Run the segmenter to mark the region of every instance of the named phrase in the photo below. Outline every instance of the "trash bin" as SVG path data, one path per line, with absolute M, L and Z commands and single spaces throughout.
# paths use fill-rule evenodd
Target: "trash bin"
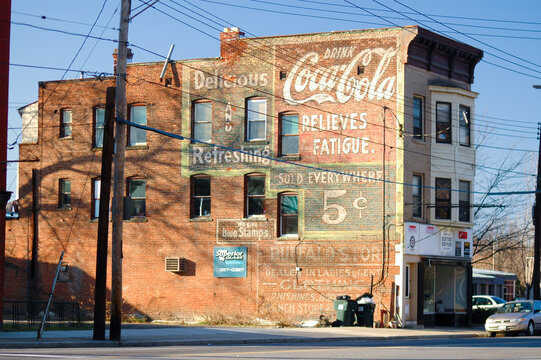
M 333 299 L 334 309 L 336 312 L 337 321 L 337 325 L 342 327 L 345 326 L 353 326 L 355 315 L 356 302 L 351 300 L 348 295 L 339 295 L 334 301 Z
M 367 293 L 363 294 L 363 295 L 356 299 L 356 305 L 355 309 L 356 321 L 357 326 L 372 327 L 373 325 L 373 316 L 375 308 L 375 303 L 371 295 Z

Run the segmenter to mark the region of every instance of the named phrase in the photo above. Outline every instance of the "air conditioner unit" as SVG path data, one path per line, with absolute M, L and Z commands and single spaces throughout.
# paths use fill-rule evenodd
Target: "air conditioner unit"
M 165 271 L 174 272 L 183 272 L 184 270 L 184 259 L 177 257 L 165 257 Z

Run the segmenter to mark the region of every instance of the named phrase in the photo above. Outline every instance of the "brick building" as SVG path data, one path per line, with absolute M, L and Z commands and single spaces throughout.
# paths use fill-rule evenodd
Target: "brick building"
M 399 319 L 401 324 L 434 324 L 464 321 L 471 306 L 471 269 L 469 257 L 473 220 L 470 208 L 475 159 L 471 121 L 476 94 L 470 91 L 475 64 L 482 58 L 482 51 L 414 26 L 410 27 L 242 39 L 236 27 L 221 33 L 220 58 L 171 61 L 163 79 L 159 78 L 164 62 L 129 64 L 127 80 L 128 121 L 187 137 L 183 141 L 133 127 L 128 129 L 125 175 L 127 204 L 131 204 L 124 225 L 123 256 L 123 296 L 126 315 L 137 311 L 152 318 L 188 319 L 207 314 L 278 318 L 295 320 L 333 314 L 332 299 L 344 293 L 354 298 L 372 289 L 377 306 L 375 320 Z M 62 280 L 57 286 L 56 297 L 77 301 L 92 312 L 100 178 L 100 165 L 106 88 L 115 84 L 112 77 L 40 82 L 37 108 L 20 110 L 27 121 L 19 158 L 40 160 L 20 163 L 20 220 L 10 222 L 6 246 L 6 299 L 21 300 L 46 296 L 60 252 L 65 251 Z

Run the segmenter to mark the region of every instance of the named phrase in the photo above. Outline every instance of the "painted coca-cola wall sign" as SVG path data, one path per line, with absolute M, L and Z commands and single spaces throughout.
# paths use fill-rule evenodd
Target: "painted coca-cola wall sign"
M 319 104 L 327 102 L 344 104 L 351 100 L 359 102 L 365 99 L 370 100 L 390 99 L 396 92 L 396 71 L 391 71 L 392 76 L 384 76 L 397 53 L 396 49 L 392 47 L 363 48 L 359 46 L 348 46 L 346 47 L 325 48 L 320 51 L 314 51 L 308 52 L 299 58 L 288 73 L 283 90 L 283 97 L 288 105 L 298 105 L 313 101 Z M 367 71 L 363 73 L 358 73 L 359 68 L 366 69 L 375 67 L 375 71 Z

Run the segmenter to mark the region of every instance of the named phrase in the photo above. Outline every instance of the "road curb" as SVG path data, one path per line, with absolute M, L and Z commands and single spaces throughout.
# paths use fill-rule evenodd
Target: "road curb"
M 457 334 L 425 335 L 403 336 L 387 336 L 363 337 L 358 336 L 326 337 L 319 338 L 315 337 L 281 338 L 228 339 L 208 340 L 128 340 L 119 341 L 99 340 L 72 341 L 74 342 L 62 341 L 55 341 L 9 342 L 0 342 L 0 349 L 41 348 L 75 348 L 118 347 L 151 347 L 174 346 L 206 346 L 256 344 L 302 343 L 320 343 L 343 342 L 357 342 L 410 340 L 429 339 L 461 338 L 486 337 L 486 335 L 478 333 L 470 334 Z

